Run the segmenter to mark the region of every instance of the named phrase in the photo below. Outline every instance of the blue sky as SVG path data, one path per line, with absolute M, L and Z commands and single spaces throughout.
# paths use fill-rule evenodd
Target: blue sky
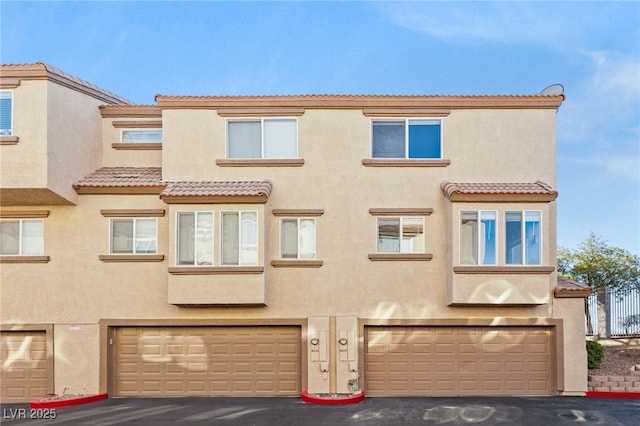
M 46 63 L 141 104 L 153 104 L 155 95 L 369 94 L 413 94 L 436 95 L 477 94 L 533 94 L 553 83 L 564 84 L 566 99 L 557 114 L 558 243 L 573 249 L 592 232 L 635 254 L 640 254 L 640 2 L 281 2 L 141 1 L 40 2 L 1 0 L 0 5 L 1 22 L 0 57 L 1 63 Z

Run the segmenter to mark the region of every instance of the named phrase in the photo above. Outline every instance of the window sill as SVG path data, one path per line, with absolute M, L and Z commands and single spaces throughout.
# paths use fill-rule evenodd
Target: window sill
M 221 167 L 300 167 L 304 165 L 304 159 L 217 159 L 216 164 Z
M 19 136 L 0 136 L 0 145 L 14 145 L 18 144 L 19 140 Z
M 551 266 L 523 266 L 516 265 L 512 266 L 454 266 L 453 269 L 454 273 L 459 274 L 549 274 L 555 271 L 555 267 Z
M 160 262 L 164 260 L 164 255 L 146 254 L 112 254 L 108 255 L 100 255 L 99 259 L 104 262 Z
M 118 150 L 162 150 L 162 143 L 113 143 L 111 148 Z
M 48 263 L 50 260 L 50 256 L 40 255 L 35 255 L 31 256 L 27 255 L 0 255 L 0 263 Z
M 432 260 L 433 256 L 431 253 L 373 253 L 368 255 L 369 259 L 372 261 L 428 261 Z
M 217 267 L 207 266 L 194 266 L 188 267 L 168 267 L 168 273 L 175 275 L 203 275 L 226 274 L 261 274 L 265 271 L 263 266 L 221 266 Z
M 451 161 L 448 159 L 363 159 L 362 164 L 367 167 L 444 167 L 449 166 Z
M 302 260 L 292 259 L 290 260 L 272 260 L 271 263 L 272 266 L 278 268 L 284 267 L 287 268 L 317 268 L 323 265 L 323 260 Z

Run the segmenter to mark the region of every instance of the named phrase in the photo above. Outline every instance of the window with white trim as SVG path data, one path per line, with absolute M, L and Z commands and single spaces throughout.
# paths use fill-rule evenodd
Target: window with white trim
M 151 218 L 119 218 L 110 220 L 110 254 L 157 254 L 157 219 Z
M 255 211 L 234 211 L 232 212 L 221 212 L 222 241 L 222 265 L 258 265 L 258 213 Z
M 148 130 L 121 130 L 121 143 L 162 143 L 162 130 L 158 129 L 150 129 Z
M 541 248 L 541 221 L 542 211 L 525 210 L 516 212 L 505 212 L 505 262 L 509 265 L 539 265 L 542 263 Z
M 231 120 L 227 121 L 227 159 L 294 159 L 298 157 L 297 146 L 297 118 L 265 118 L 263 119 Z
M 316 255 L 316 223 L 315 218 L 282 218 L 280 226 L 280 255 L 282 259 L 315 259 Z
M 177 215 L 177 251 L 176 262 L 178 265 L 207 266 L 213 265 L 213 212 L 207 211 L 199 211 L 195 212 L 179 212 Z
M 13 136 L 13 91 L 0 91 L 0 136 Z
M 496 265 L 497 261 L 496 227 L 497 223 L 497 211 L 482 210 L 480 211 L 465 211 L 461 212 L 460 221 L 460 263 L 463 265 Z
M 425 253 L 424 217 L 377 217 L 377 253 Z
M 0 220 L 0 255 L 40 255 L 44 253 L 43 242 L 43 220 L 23 219 Z
M 442 159 L 441 119 L 403 119 L 401 120 L 372 120 L 372 158 Z

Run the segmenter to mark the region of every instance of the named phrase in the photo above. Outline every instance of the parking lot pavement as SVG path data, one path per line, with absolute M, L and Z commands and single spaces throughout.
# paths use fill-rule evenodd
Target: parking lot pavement
M 395 425 L 564 425 L 576 424 L 585 425 L 637 425 L 640 421 L 640 399 L 608 399 L 569 397 L 532 397 L 390 398 L 368 398 L 358 404 L 342 406 L 315 405 L 301 402 L 299 398 L 275 398 L 177 397 L 173 398 L 113 398 L 85 405 L 47 410 L 30 410 L 26 404 L 3 404 L 0 422 L 4 425 L 92 425 L 97 426 L 120 425 L 157 425 L 168 424 L 195 425 L 199 424 L 256 426 L 293 425 L 313 426 L 372 425 L 388 426 Z

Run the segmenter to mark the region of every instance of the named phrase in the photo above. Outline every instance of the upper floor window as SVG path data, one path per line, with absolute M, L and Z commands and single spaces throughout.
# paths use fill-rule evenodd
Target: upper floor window
M 0 91 L 0 136 L 13 136 L 13 106 L 12 91 Z
M 425 248 L 424 223 L 424 218 L 420 217 L 379 217 L 377 220 L 377 253 L 425 253 Z
M 497 211 L 466 211 L 461 213 L 460 232 L 460 263 L 464 265 L 495 265 L 497 261 L 496 242 L 496 227 Z
M 132 218 L 130 219 L 112 219 L 110 222 L 110 254 L 153 254 L 157 253 L 157 220 L 146 218 Z
M 272 119 L 231 120 L 227 122 L 227 158 L 232 159 L 288 159 L 297 158 L 297 119 L 285 118 L 275 118 Z
M 258 265 L 258 215 L 256 211 L 234 211 L 234 212 L 222 212 L 222 265 Z
M 289 218 L 281 220 L 280 243 L 280 253 L 282 259 L 315 259 L 316 255 L 316 225 L 315 218 Z
M 197 266 L 213 264 L 213 212 L 207 212 L 200 211 L 196 212 L 180 212 L 177 216 L 177 265 L 192 265 Z
M 126 143 L 162 143 L 162 130 L 153 130 L 123 130 L 121 133 L 121 142 Z
M 521 212 L 507 212 L 505 215 L 505 232 L 506 264 L 519 265 L 541 265 L 541 211 L 523 211 Z
M 406 120 L 373 120 L 372 125 L 372 158 L 432 159 L 438 159 L 442 158 L 441 119 L 408 119 Z
M 10 219 L 0 221 L 0 255 L 38 255 L 43 254 L 43 220 Z

